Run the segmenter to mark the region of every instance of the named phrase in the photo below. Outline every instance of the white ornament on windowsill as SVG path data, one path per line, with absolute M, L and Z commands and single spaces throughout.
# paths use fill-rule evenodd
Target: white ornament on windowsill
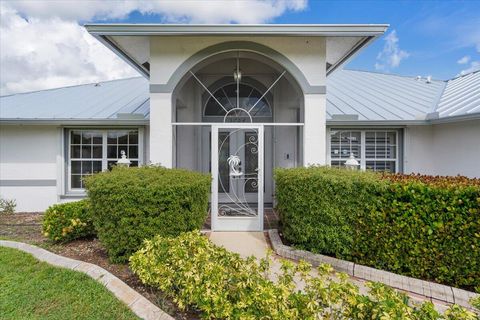
M 119 166 L 128 167 L 130 166 L 131 162 L 126 156 L 126 154 L 124 150 L 121 150 L 121 158 L 117 161 L 117 165 Z
M 351 153 L 349 158 L 345 163 L 346 168 L 350 169 L 351 170 L 356 170 L 360 165 L 358 161 L 355 158 L 353 153 Z

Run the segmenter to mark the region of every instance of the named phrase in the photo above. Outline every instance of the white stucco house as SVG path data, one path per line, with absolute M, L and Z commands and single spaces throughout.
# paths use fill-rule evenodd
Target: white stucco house
M 85 26 L 89 32 L 137 70 L 140 77 L 4 96 L 0 98 L 0 190 L 2 198 L 17 199 L 17 211 L 39 211 L 56 202 L 78 199 L 84 196 L 82 177 L 108 168 L 119 159 L 121 151 L 125 151 L 134 166 L 151 163 L 212 173 L 213 181 L 211 198 L 212 228 L 220 230 L 261 230 L 263 208 L 274 203 L 273 168 L 292 167 L 312 164 L 342 166 L 352 153 L 362 168 L 395 172 L 480 177 L 480 71 L 445 81 L 341 69 L 343 65 L 359 51 L 385 32 L 387 25 L 147 25 L 103 24 Z

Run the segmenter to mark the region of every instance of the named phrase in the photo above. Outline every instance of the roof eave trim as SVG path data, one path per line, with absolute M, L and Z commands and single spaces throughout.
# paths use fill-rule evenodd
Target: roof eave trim
M 362 49 L 369 45 L 372 42 L 380 35 L 375 35 L 377 36 L 372 36 L 366 37 L 357 42 L 346 54 L 327 70 L 327 76 L 329 75 L 339 67 L 343 65 Z
M 430 123 L 425 120 L 353 120 L 349 121 L 337 120 L 327 120 L 326 123 L 327 126 L 396 126 L 419 125 L 427 125 Z
M 463 121 L 480 120 L 480 113 L 476 113 L 470 114 L 456 116 L 452 116 L 434 119 L 420 120 L 353 120 L 349 121 L 345 120 L 327 120 L 326 123 L 327 126 L 399 126 L 422 125 L 428 125 L 450 123 L 460 122 Z
M 455 116 L 440 117 L 440 118 L 430 120 L 429 122 L 433 124 L 437 124 L 450 123 L 465 121 L 476 120 L 480 120 L 480 113 L 473 113 L 469 114 L 466 114 Z
M 383 34 L 389 26 L 388 24 L 340 24 L 318 25 L 304 25 L 300 24 L 290 25 L 190 25 L 156 24 L 84 24 L 87 31 L 93 35 L 154 35 L 177 36 L 189 36 L 196 35 L 200 36 L 217 35 L 266 35 L 289 36 L 373 36 Z
M 92 126 L 96 125 L 113 126 L 141 126 L 149 124 L 149 119 L 136 120 L 98 119 L 25 119 L 14 118 L 10 119 L 0 119 L 0 124 L 5 125 L 54 125 L 75 126 L 79 125 Z
M 143 67 L 139 62 L 135 60 L 131 57 L 123 50 L 117 46 L 114 42 L 104 35 L 99 35 L 93 34 L 93 36 L 111 50 L 116 53 L 119 57 L 136 70 L 144 77 L 149 80 L 150 76 L 149 71 L 144 68 Z

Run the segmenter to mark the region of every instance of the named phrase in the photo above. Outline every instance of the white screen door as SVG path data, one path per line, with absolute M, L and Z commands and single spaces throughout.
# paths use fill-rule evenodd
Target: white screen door
M 212 193 L 211 208 L 213 231 L 263 231 L 264 160 L 264 125 L 252 124 L 246 124 L 224 123 L 225 124 L 212 125 L 211 144 Z

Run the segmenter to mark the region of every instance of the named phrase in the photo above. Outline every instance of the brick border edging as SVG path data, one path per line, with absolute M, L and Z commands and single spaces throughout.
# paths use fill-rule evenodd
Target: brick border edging
M 84 273 L 105 286 L 109 291 L 113 293 L 115 297 L 127 305 L 129 309 L 139 317 L 146 320 L 173 320 L 174 318 L 167 314 L 121 280 L 106 270 L 97 265 L 65 257 L 58 255 L 39 247 L 20 242 L 3 240 L 0 240 L 0 246 L 16 249 L 31 254 L 37 259 L 55 266 L 64 268 Z
M 310 263 L 315 267 L 322 263 L 330 264 L 336 270 L 363 280 L 379 282 L 383 283 L 391 287 L 421 295 L 430 299 L 434 299 L 451 304 L 455 303 L 463 307 L 472 308 L 469 302 L 470 298 L 479 296 L 480 295 L 468 291 L 456 288 L 397 274 L 390 272 L 369 267 L 358 264 L 352 262 L 293 248 L 285 245 L 282 242 L 277 229 L 269 229 L 268 233 L 274 252 L 280 256 L 295 260 L 304 260 Z

